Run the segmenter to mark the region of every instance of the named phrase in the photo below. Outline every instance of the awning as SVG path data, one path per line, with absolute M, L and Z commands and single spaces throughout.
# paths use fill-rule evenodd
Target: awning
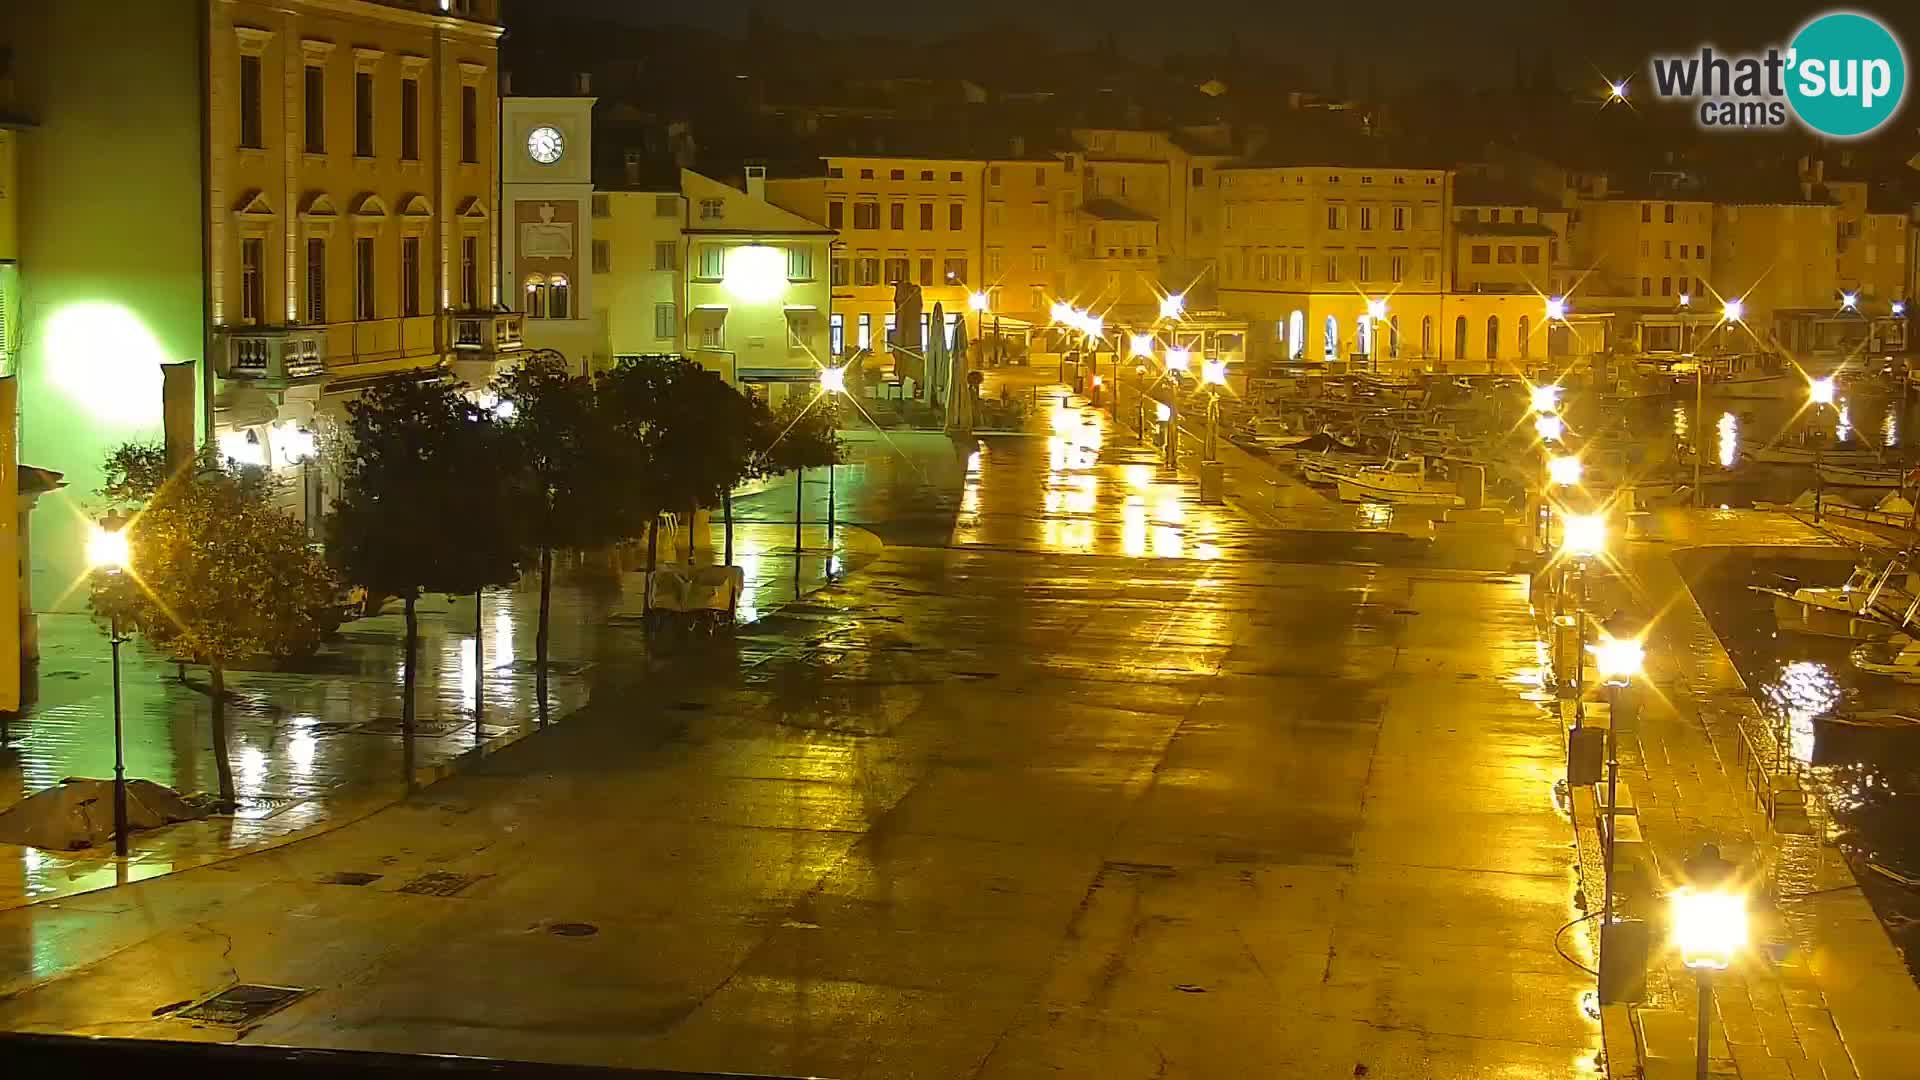
M 813 383 L 820 379 L 820 368 L 813 366 L 808 366 L 803 368 L 783 367 L 745 367 L 737 369 L 736 380 L 742 382 Z

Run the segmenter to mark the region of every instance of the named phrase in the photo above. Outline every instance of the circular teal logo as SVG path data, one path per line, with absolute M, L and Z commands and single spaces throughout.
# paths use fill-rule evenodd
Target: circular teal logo
M 1801 29 L 1791 43 L 1788 58 L 1787 97 L 1800 120 L 1816 132 L 1838 139 L 1866 135 L 1887 122 L 1899 109 L 1905 93 L 1906 62 L 1900 43 L 1886 27 L 1870 16 L 1851 12 L 1833 12 L 1814 19 Z

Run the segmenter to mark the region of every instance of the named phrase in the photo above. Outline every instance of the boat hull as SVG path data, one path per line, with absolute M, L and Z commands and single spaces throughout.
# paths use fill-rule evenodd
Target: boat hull
M 1387 487 L 1350 477 L 1340 477 L 1336 483 L 1340 499 L 1349 502 L 1370 502 L 1403 505 L 1424 505 L 1454 507 L 1464 505 L 1464 500 L 1452 490 L 1410 489 Z

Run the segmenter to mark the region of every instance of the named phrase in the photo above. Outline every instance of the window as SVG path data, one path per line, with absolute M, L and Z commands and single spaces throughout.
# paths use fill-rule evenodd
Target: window
M 265 306 L 263 269 L 264 253 L 264 240 L 260 238 L 246 238 L 241 240 L 241 321 L 248 324 L 259 324 L 262 320 Z
M 862 255 L 856 263 L 856 285 L 863 286 L 874 286 L 880 283 L 880 261 L 876 256 Z
M 871 349 L 871 314 L 861 312 L 858 316 L 856 347 L 862 351 Z
M 677 254 L 678 246 L 676 240 L 655 241 L 654 248 L 654 271 L 671 271 L 677 269 Z
M 944 262 L 944 279 L 947 284 L 964 284 L 967 280 L 967 262 L 964 257 L 958 258 L 948 257 Z
M 1046 300 L 1046 290 L 1042 287 L 1036 286 L 1030 288 L 1030 301 L 1029 310 L 1036 312 L 1046 311 L 1049 306 Z
M 1402 282 L 1404 273 L 1404 256 L 1395 255 L 1390 257 L 1390 268 L 1389 281 L 1396 284 Z
M 1290 315 L 1288 321 L 1288 338 L 1291 343 L 1290 357 L 1294 359 L 1303 358 L 1306 344 L 1304 336 L 1304 313 L 1296 308 Z
M 828 226 L 833 229 L 839 230 L 844 228 L 844 217 L 845 203 L 838 201 L 828 203 Z
M 827 171 L 828 178 L 844 178 L 844 171 L 843 167 L 837 166 L 830 166 Z
M 1695 258 L 1703 260 L 1707 257 L 1705 245 L 1695 245 Z
M 304 120 L 305 132 L 304 149 L 307 154 L 325 154 L 325 70 L 321 65 L 309 64 L 304 69 Z
M 419 236 L 408 236 L 401 239 L 401 313 L 405 316 L 418 316 L 421 312 L 420 298 L 421 270 L 420 260 L 421 244 Z
M 1394 206 L 1392 210 L 1392 230 L 1397 231 L 1404 231 L 1406 228 L 1407 208 L 1403 206 Z
M 1640 281 L 1640 295 L 1644 297 L 1651 296 L 1651 277 L 1642 277 Z
M 859 178 L 869 180 L 874 179 L 874 170 L 867 168 L 860 169 Z
M 934 227 L 934 207 L 932 203 L 921 203 L 919 207 L 919 229 L 931 231 Z
M 1650 241 L 1646 239 L 1642 239 L 1639 243 L 1639 253 L 1642 257 L 1646 257 L 1650 255 Z
M 1421 326 L 1420 356 L 1424 357 L 1431 356 L 1433 349 L 1433 320 L 1431 316 L 1423 316 Z
M 1326 228 L 1330 230 L 1339 230 L 1343 228 L 1345 218 L 1344 207 L 1337 205 L 1328 205 L 1326 209 Z
M 1538 246 L 1532 244 L 1521 247 L 1521 263 L 1529 265 L 1537 265 L 1540 261 L 1540 250 Z
M 1467 319 L 1463 316 L 1456 317 L 1454 337 L 1454 359 L 1466 359 L 1468 334 Z
M 787 342 L 789 351 L 800 352 L 808 351 L 808 339 L 811 313 L 800 311 L 786 311 L 787 332 Z
M 1495 361 L 1499 356 L 1499 320 L 1497 316 L 1489 316 L 1487 320 L 1487 344 L 1486 359 Z
M 1675 207 L 1671 204 L 1667 204 L 1664 208 L 1664 223 L 1671 224 L 1675 223 Z
M 678 322 L 676 307 L 673 302 L 657 302 L 654 306 L 654 335 L 656 339 L 670 341 L 677 336 Z
M 1356 335 L 1354 339 L 1357 353 L 1363 356 L 1371 357 L 1373 353 L 1373 347 L 1370 317 L 1363 315 L 1357 318 L 1355 323 Z
M 957 170 L 949 172 L 949 182 L 961 182 L 963 179 L 963 172 Z
M 1373 207 L 1369 206 L 1361 206 L 1359 209 L 1359 228 L 1363 231 L 1370 231 L 1373 227 Z
M 1673 256 L 1673 243 L 1670 239 L 1663 242 L 1663 257 L 1671 259 Z M 1685 258 L 1685 249 L 1683 246 L 1681 258 Z
M 703 349 L 724 349 L 726 344 L 725 333 L 725 311 L 717 313 L 701 327 L 700 344 Z
M 597 219 L 606 219 L 611 217 L 610 195 L 603 193 L 597 193 L 591 196 L 591 212 L 593 217 Z
M 1049 252 L 1043 248 L 1036 248 L 1031 251 L 1030 262 L 1030 271 L 1034 273 L 1043 273 L 1048 270 L 1049 260 Z
M 990 166 L 988 169 L 988 185 L 996 187 L 1001 185 L 1001 168 L 998 166 Z
M 889 205 L 889 228 L 902 231 L 905 227 L 905 204 L 896 202 Z
M 896 345 L 898 339 L 897 314 L 889 312 L 883 316 L 883 328 L 884 342 L 888 351 L 892 351 Z
M 935 284 L 934 275 L 934 260 L 930 257 L 920 257 L 918 261 L 916 282 L 922 286 L 930 286 Z
M 890 180 L 905 180 L 905 169 L 893 169 L 890 173 Z
M 1334 316 L 1330 315 L 1325 318 L 1323 329 L 1323 359 L 1330 361 L 1337 359 L 1339 351 L 1339 337 L 1338 322 Z
M 985 274 L 989 280 L 998 278 L 1002 272 L 1003 255 L 1001 248 L 989 248 L 985 254 Z
M 1034 178 L 1033 182 L 1036 187 L 1044 186 L 1046 183 L 1046 176 L 1044 167 L 1036 167 L 1034 171 Z
M 555 274 L 550 277 L 550 296 L 548 310 L 548 317 L 554 319 L 570 319 L 570 291 L 567 276 Z
M 479 122 L 478 88 L 470 85 L 461 87 L 461 162 L 473 164 L 478 162 Z
M 718 221 L 723 220 L 725 203 L 723 198 L 702 198 L 699 204 L 701 221 Z
M 401 159 L 409 161 L 419 161 L 419 82 L 417 78 L 403 78 L 401 85 Z
M 933 170 L 922 170 L 919 174 L 920 181 L 932 181 L 936 178 Z
M 884 263 L 884 281 L 890 285 L 908 281 L 908 260 L 904 257 L 888 257 Z
M 863 230 L 872 230 L 878 228 L 878 203 L 869 201 L 862 201 L 854 204 L 853 211 L 853 228 Z
M 1371 273 L 1371 257 L 1366 254 L 1360 254 L 1357 259 L 1358 265 L 1357 280 L 1365 282 L 1373 280 Z
M 1651 204 L 1646 203 L 1642 203 L 1640 207 L 1640 217 L 1642 223 L 1651 223 L 1652 217 L 1651 218 L 1652 209 Z
M 263 144 L 262 103 L 262 81 L 261 58 L 255 55 L 242 55 L 240 59 L 239 114 L 239 143 L 242 148 L 261 148 Z
M 1338 280 L 1339 276 L 1338 261 L 1338 256 L 1330 254 L 1325 258 L 1325 280 L 1330 281 Z
M 478 308 L 479 254 L 479 237 L 471 235 L 462 237 L 461 272 L 461 299 L 462 307 L 467 310 L 474 310 Z
M 1672 278 L 1664 275 L 1661 279 L 1660 295 L 1664 297 L 1672 295 Z
M 1422 254 L 1422 280 L 1431 284 L 1437 280 L 1438 259 L 1436 254 L 1430 252 Z
M 1530 318 L 1524 315 L 1519 317 L 1517 326 L 1518 338 L 1518 349 L 1519 357 L 1523 360 L 1528 359 L 1530 354 L 1530 344 L 1529 340 L 1530 328 Z
M 655 210 L 655 218 L 671 218 L 679 215 L 679 197 L 674 195 L 656 195 Z
M 834 313 L 829 316 L 829 349 L 831 354 L 837 356 L 845 355 L 845 314 Z
M 830 263 L 831 271 L 830 285 L 837 287 L 849 286 L 851 279 L 851 268 L 850 259 L 843 257 L 832 258 Z
M 1497 207 L 1487 211 L 1487 220 L 1492 223 L 1498 223 L 1501 221 L 1502 213 Z
M 1470 260 L 1473 265 L 1485 265 L 1491 262 L 1491 247 L 1487 245 L 1473 245 L 1470 250 Z
M 1389 358 L 1398 358 L 1400 351 L 1400 337 L 1399 318 L 1396 314 L 1390 319 L 1389 328 L 1388 352 Z
M 949 205 L 949 230 L 956 231 L 963 229 L 963 204 L 956 202 Z
M 356 320 L 369 321 L 376 317 L 375 288 L 375 257 L 374 240 L 370 237 L 357 237 L 355 243 L 355 280 L 356 284 L 355 307 Z
M 698 250 L 697 278 L 708 280 L 719 280 L 724 276 L 725 258 L 725 248 L 719 244 L 702 244 Z
M 796 244 L 786 249 L 787 279 L 794 281 L 811 281 L 814 276 L 813 268 L 812 249 L 804 244 Z
M 594 273 L 610 273 L 610 241 L 597 239 L 592 242 L 592 269 Z
M 1498 263 L 1502 265 L 1509 265 L 1517 262 L 1517 251 L 1514 245 L 1502 245 L 1498 247 L 1497 256 Z
M 986 224 L 990 226 L 1000 226 L 1004 224 L 1005 210 L 1005 203 L 998 201 L 993 201 L 986 204 Z
M 524 312 L 528 318 L 545 318 L 547 309 L 547 282 L 544 275 L 535 274 L 528 278 L 524 288 L 525 293 Z
M 326 240 L 317 237 L 308 239 L 306 246 L 306 268 L 307 322 L 313 324 L 322 324 L 326 322 Z
M 366 159 L 374 156 L 375 139 L 374 134 L 375 113 L 373 73 L 361 71 L 355 73 L 355 155 Z

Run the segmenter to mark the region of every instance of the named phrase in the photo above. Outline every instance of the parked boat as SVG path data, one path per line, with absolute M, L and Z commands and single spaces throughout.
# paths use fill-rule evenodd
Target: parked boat
M 1897 633 L 1883 641 L 1868 642 L 1851 650 L 1849 657 L 1855 667 L 1864 672 L 1891 678 L 1904 683 L 1920 683 L 1920 643 L 1906 633 Z
M 1760 463 L 1801 465 L 1828 464 L 1843 466 L 1872 467 L 1881 459 L 1880 452 L 1870 448 L 1843 446 L 1817 447 L 1783 443 L 1762 447 L 1743 454 L 1747 459 Z
M 1772 597 L 1776 622 L 1781 629 L 1817 636 L 1856 638 L 1885 637 L 1892 627 L 1876 619 L 1869 611 L 1869 602 L 1875 598 L 1874 589 L 1880 575 L 1872 566 L 1863 564 L 1856 567 L 1846 582 L 1839 586 L 1802 586 L 1789 590 L 1764 586 L 1749 586 L 1756 592 Z
M 1364 455 L 1340 453 L 1323 453 L 1298 458 L 1304 481 L 1311 485 L 1328 486 L 1335 485 L 1340 478 L 1380 464 L 1384 459 Z
M 1761 399 L 1784 400 L 1803 388 L 1805 380 L 1796 375 L 1776 373 L 1772 374 L 1749 374 L 1710 379 L 1707 385 L 1715 397 L 1737 399 Z
M 1816 471 L 1822 482 L 1834 486 L 1891 489 L 1900 487 L 1905 473 L 1901 468 L 1877 468 L 1830 464 L 1822 460 L 1816 467 Z
M 1423 458 L 1403 458 L 1390 461 L 1385 466 L 1363 469 L 1356 473 L 1337 477 L 1336 483 L 1340 500 L 1352 502 L 1375 502 L 1392 504 L 1457 506 L 1465 504 L 1452 481 L 1429 477 Z

